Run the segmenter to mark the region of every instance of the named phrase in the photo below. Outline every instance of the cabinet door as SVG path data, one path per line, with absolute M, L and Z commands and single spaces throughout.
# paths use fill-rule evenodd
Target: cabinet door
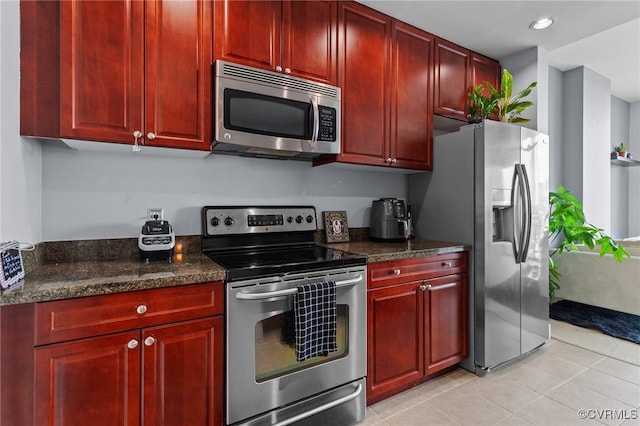
M 145 144 L 156 146 L 209 150 L 211 142 L 212 43 L 213 7 L 211 2 L 199 0 L 189 1 L 160 1 L 146 2 L 145 43 L 146 58 L 145 71 L 145 128 L 140 130 L 145 132 Z
M 425 347 L 425 354 L 426 374 L 431 374 L 458 363 L 467 357 L 468 353 L 467 294 L 467 274 L 459 274 L 424 281 L 428 288 L 424 293 L 425 301 L 425 330 L 426 334 Z
M 336 77 L 337 19 L 337 2 L 333 0 L 326 0 L 292 1 L 288 0 L 283 3 L 283 35 L 282 66 L 289 69 L 292 75 L 310 79 L 329 84 L 336 84 Z
M 367 378 L 367 403 L 371 404 L 378 401 L 395 392 L 405 384 L 405 389 L 409 387 L 411 383 L 423 376 L 424 372 L 423 345 L 423 293 L 420 289 L 420 282 L 412 282 L 368 291 L 368 298 L 367 351 L 368 355 Z
M 222 425 L 223 365 L 223 316 L 213 317 L 145 329 L 142 334 L 143 350 L 143 425 L 153 426 L 162 425 Z
M 144 88 L 144 3 L 134 0 L 115 1 L 61 1 L 60 66 L 60 133 L 62 137 L 91 140 L 132 143 L 134 130 L 142 130 Z
M 445 40 L 436 38 L 435 53 L 434 98 L 434 113 L 449 117 L 466 121 L 467 119 L 467 104 L 468 98 L 467 94 L 470 86 L 468 78 L 468 72 L 470 60 L 470 51 Z
M 390 47 L 388 41 L 390 36 L 391 22 L 387 16 L 354 2 L 339 2 L 339 48 L 338 83 L 342 90 L 342 114 L 341 118 L 342 132 L 342 154 L 338 156 L 338 161 L 361 164 L 384 165 L 384 161 L 389 155 L 386 142 L 389 135 L 389 80 Z
M 431 137 L 432 131 L 432 73 L 433 39 L 432 35 L 400 22 L 395 22 L 393 31 L 391 93 L 391 123 L 390 154 L 393 166 L 398 167 L 416 169 L 430 169 L 432 165 L 432 141 Z
M 140 352 L 139 331 L 134 331 L 112 335 L 39 347 L 35 348 L 35 425 L 73 426 L 82 425 L 103 426 L 131 426 L 138 425 L 140 421 Z
M 478 84 L 482 84 L 486 81 L 492 84 L 495 89 L 500 90 L 501 67 L 500 63 L 494 60 L 475 53 L 471 53 L 470 82 L 469 91 Z M 484 95 L 489 96 L 489 92 L 485 90 Z
M 274 71 L 280 63 L 281 57 L 281 47 L 282 5 L 280 1 L 221 0 L 215 2 L 215 59 L 220 59 Z

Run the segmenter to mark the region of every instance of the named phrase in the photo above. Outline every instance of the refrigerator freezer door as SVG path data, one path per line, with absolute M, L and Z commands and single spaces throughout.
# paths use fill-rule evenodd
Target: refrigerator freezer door
M 549 339 L 548 254 L 548 232 L 549 214 L 548 191 L 549 162 L 548 158 L 549 144 L 548 136 L 526 128 L 522 128 L 522 139 L 521 162 L 526 168 L 531 197 L 531 224 L 529 244 L 526 259 L 521 265 L 522 329 L 521 352 L 525 353 L 541 345 Z
M 475 263 L 475 311 L 476 329 L 475 348 L 476 364 L 483 368 L 488 368 L 514 358 L 521 354 L 520 280 L 520 265 L 516 263 L 514 248 L 515 231 L 523 224 L 517 223 L 521 220 L 520 207 L 512 205 L 515 164 L 520 163 L 520 127 L 485 121 L 483 126 L 476 129 L 475 152 L 475 212 L 476 222 L 474 251 Z M 495 232 L 500 227 L 501 233 Z

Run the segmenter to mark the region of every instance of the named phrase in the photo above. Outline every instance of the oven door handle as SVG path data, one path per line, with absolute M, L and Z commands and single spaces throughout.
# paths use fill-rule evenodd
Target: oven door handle
M 335 400 L 323 405 L 319 406 L 308 411 L 297 415 L 285 420 L 281 422 L 276 423 L 272 426 L 286 426 L 304 419 L 321 412 L 337 406 L 352 400 L 358 397 L 362 391 L 363 387 L 361 383 L 359 383 L 356 388 L 355 391 L 345 396 Z
M 276 297 L 288 296 L 293 295 L 297 293 L 297 288 L 290 288 L 286 289 L 267 292 L 239 292 L 234 296 L 238 299 L 245 300 L 257 300 L 268 299 Z M 341 287 L 353 285 L 363 280 L 363 275 L 359 274 L 357 277 L 340 281 L 335 281 L 335 287 Z

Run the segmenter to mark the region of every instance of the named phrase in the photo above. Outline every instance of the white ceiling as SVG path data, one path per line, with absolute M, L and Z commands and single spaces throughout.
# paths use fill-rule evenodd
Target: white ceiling
M 551 66 L 564 71 L 583 65 L 611 80 L 611 94 L 630 103 L 640 102 L 640 0 L 610 1 L 481 1 L 384 0 L 359 0 L 360 2 L 380 11 L 487 56 L 499 59 L 537 45 L 548 51 Z M 554 16 L 557 22 L 547 30 L 535 31 L 529 30 L 529 24 L 537 18 Z

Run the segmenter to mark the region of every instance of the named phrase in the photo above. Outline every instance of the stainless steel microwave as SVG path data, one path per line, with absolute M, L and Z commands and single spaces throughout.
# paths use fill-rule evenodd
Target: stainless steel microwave
M 336 154 L 340 152 L 340 110 L 341 90 L 337 87 L 283 74 L 218 60 L 215 64 L 215 137 L 212 146 L 213 151 L 224 153 L 273 158 L 309 159 L 324 154 Z

